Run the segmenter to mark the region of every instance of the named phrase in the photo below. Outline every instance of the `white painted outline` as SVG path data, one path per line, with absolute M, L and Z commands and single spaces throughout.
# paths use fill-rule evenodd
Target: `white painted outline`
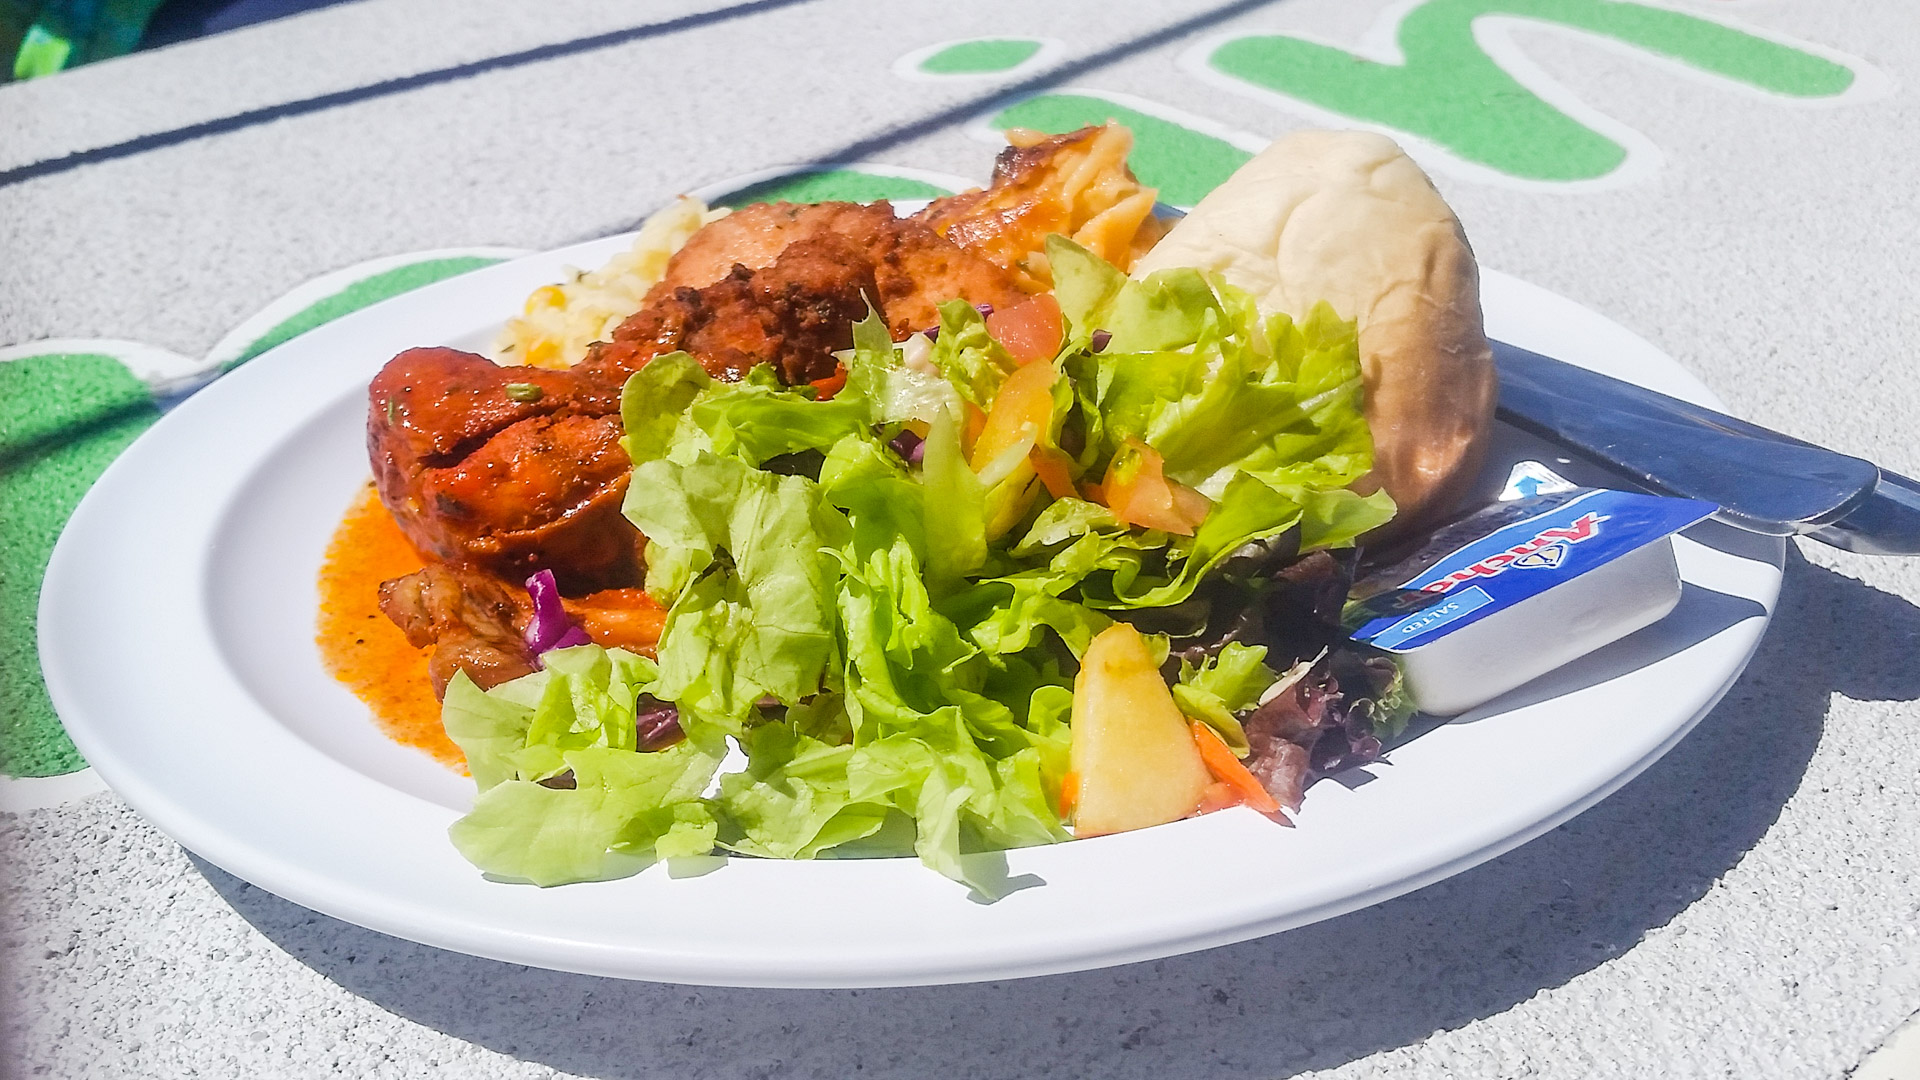
M 912 50 L 896 58 L 891 65 L 892 73 L 901 79 L 914 82 L 941 83 L 1012 79 L 1040 69 L 1067 55 L 1068 47 L 1064 41 L 1055 38 L 1009 34 L 1005 35 L 985 35 L 945 40 Z M 1040 46 L 1032 56 L 1011 68 L 987 72 L 941 73 L 924 71 L 919 67 L 925 60 L 950 47 L 981 41 L 1016 41 L 1037 41 Z
M 156 399 L 174 396 L 196 385 L 207 371 L 205 362 L 154 345 L 118 339 L 59 338 L 30 342 L 0 349 L 0 363 L 33 357 L 63 354 L 105 355 L 119 361 L 128 371 L 145 384 Z
M 1644 182 L 1660 171 L 1665 157 L 1649 137 L 1586 102 L 1530 58 L 1512 35 L 1516 28 L 1552 33 L 1644 62 L 1697 83 L 1794 108 L 1833 108 L 1888 97 L 1898 86 L 1893 78 L 1860 58 L 1735 19 L 1675 4 L 1636 0 L 1637 5 L 1675 12 L 1834 62 L 1854 73 L 1853 84 L 1837 95 L 1812 98 L 1775 93 L 1599 33 L 1546 20 L 1507 14 L 1487 14 L 1472 19 L 1474 43 L 1515 81 L 1572 120 L 1618 143 L 1627 153 L 1622 163 L 1604 176 L 1576 181 L 1543 181 L 1517 177 L 1463 158 L 1445 147 L 1407 131 L 1345 115 L 1281 93 L 1250 84 L 1211 68 L 1207 57 L 1227 42 L 1253 37 L 1282 36 L 1335 49 L 1384 65 L 1404 66 L 1407 59 L 1399 44 L 1399 31 L 1406 17 L 1430 0 L 1397 0 L 1386 7 L 1356 45 L 1294 30 L 1236 31 L 1208 36 L 1181 52 L 1175 62 L 1183 72 L 1209 85 L 1331 127 L 1374 131 L 1394 138 L 1424 167 L 1475 182 L 1529 192 L 1578 194 L 1622 188 Z
M 773 166 L 703 185 L 687 193 L 691 197 L 710 204 L 716 199 L 768 181 L 844 170 L 858 172 L 878 177 L 914 180 L 958 193 L 979 187 L 976 181 L 953 174 L 909 167 L 866 162 L 830 162 Z
M 115 339 L 58 338 L 46 339 L 0 348 L 0 363 L 48 356 L 71 355 L 106 356 L 120 363 L 128 372 L 145 384 L 156 405 L 165 404 L 158 399 L 176 396 L 185 389 L 199 385 L 206 372 L 204 362 L 166 349 L 138 342 Z M 84 767 L 76 772 L 46 777 L 12 777 L 0 773 L 0 813 L 20 813 L 63 805 L 108 789 L 91 769 Z
M 1154 101 L 1129 94 L 1075 85 L 1044 90 L 998 105 L 968 122 L 962 131 L 975 140 L 1005 146 L 1003 130 L 993 126 L 991 118 L 1007 110 L 1037 99 L 1056 96 L 1077 96 L 1095 98 L 1175 124 L 1229 143 L 1240 149 L 1256 154 L 1267 148 L 1273 141 L 1272 137 L 1233 128 L 1214 120 Z
M 0 773 L 0 813 L 18 814 L 63 806 L 110 789 L 90 767 L 71 773 L 48 777 L 10 777 Z
M 197 385 L 206 371 L 202 361 L 156 346 L 118 339 L 59 338 L 36 341 L 0 348 L 0 363 L 46 356 L 73 355 L 106 356 L 120 363 L 127 371 L 147 386 L 150 396 L 157 399 L 178 394 L 183 387 Z M 59 806 L 108 789 L 88 767 L 75 772 L 49 777 L 12 777 L 0 773 L 0 813 L 19 813 Z
M 427 250 L 372 259 L 324 274 L 292 289 L 243 320 L 219 339 L 209 351 L 201 366 L 213 374 L 242 355 L 250 346 L 289 318 L 367 278 L 410 265 L 443 259 L 469 257 L 507 260 L 531 254 L 527 249 L 489 246 L 476 246 Z

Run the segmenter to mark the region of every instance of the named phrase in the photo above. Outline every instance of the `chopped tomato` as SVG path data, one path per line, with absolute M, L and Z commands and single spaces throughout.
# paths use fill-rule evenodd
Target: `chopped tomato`
M 1052 360 L 1059 350 L 1064 331 L 1061 308 L 1052 294 L 1039 294 L 1021 302 L 995 311 L 986 317 L 986 326 L 989 333 L 1017 363 L 1025 365 Z
M 848 373 L 845 365 L 837 365 L 835 372 L 831 375 L 821 379 L 815 380 L 809 383 L 816 391 L 816 400 L 821 401 L 831 400 L 846 384 L 848 377 Z
M 1191 536 L 1210 508 L 1208 500 L 1196 491 L 1166 478 L 1163 472 L 1163 461 L 1158 452 L 1137 439 L 1131 439 L 1115 456 L 1101 487 L 1108 507 L 1125 523 Z

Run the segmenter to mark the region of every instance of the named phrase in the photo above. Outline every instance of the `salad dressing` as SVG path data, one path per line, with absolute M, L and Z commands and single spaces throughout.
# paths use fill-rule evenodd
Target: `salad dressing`
M 327 670 L 366 704 L 382 731 L 397 742 L 423 751 L 451 767 L 463 768 L 466 760 L 442 728 L 440 703 L 434 697 L 427 664 L 433 649 L 411 647 L 401 630 L 380 612 L 377 603 L 379 583 L 421 570 L 424 563 L 400 531 L 369 482 L 356 497 L 328 544 L 318 582 L 320 601 L 316 640 Z

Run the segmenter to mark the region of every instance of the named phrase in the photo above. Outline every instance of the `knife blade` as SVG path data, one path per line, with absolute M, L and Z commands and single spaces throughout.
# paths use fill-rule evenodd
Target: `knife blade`
M 1492 342 L 1500 388 L 1498 415 L 1509 423 L 1579 453 L 1641 484 L 1669 494 L 1714 502 L 1722 508 L 1716 517 L 1738 527 L 1771 535 L 1803 535 L 1843 549 L 1867 554 L 1920 555 L 1920 484 L 1865 460 L 1833 451 L 1712 410 L 1502 342 Z

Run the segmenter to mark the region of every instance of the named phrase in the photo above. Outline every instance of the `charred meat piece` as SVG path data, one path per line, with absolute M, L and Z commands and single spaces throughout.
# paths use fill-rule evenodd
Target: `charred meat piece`
M 525 595 L 485 575 L 430 564 L 419 572 L 382 583 L 379 590 L 379 608 L 397 625 L 416 648 L 435 647 L 428 666 L 436 696 L 441 698 L 455 671 L 463 671 L 483 690 L 535 671 L 521 633 L 527 616 Z
M 379 587 L 379 609 L 398 626 L 415 648 L 434 647 L 428 670 L 439 697 L 456 671 L 463 670 L 483 690 L 537 670 L 526 644 L 526 627 L 533 610 L 526 589 L 483 573 L 430 564 L 418 572 L 385 582 Z M 666 611 L 642 589 L 624 588 L 603 590 L 563 602 L 567 615 L 583 628 L 594 643 L 651 655 L 664 625 Z
M 896 223 L 893 245 L 880 253 L 876 272 L 884 312 L 895 340 L 938 324 L 938 304 L 955 298 L 999 308 L 1011 307 L 1027 297 L 1013 275 L 980 254 L 955 244 L 921 222 L 909 219 Z
M 677 350 L 689 352 L 716 378 L 738 380 L 760 363 L 771 363 L 786 384 L 799 384 L 831 376 L 837 363 L 832 352 L 851 346 L 851 325 L 866 316 L 870 296 L 878 295 L 872 266 L 855 243 L 828 231 L 801 239 L 787 246 L 772 265 L 755 270 L 738 264 L 724 277 L 702 288 L 680 287 L 663 294 L 657 286 L 645 307 L 616 329 L 611 343 L 595 346 L 575 372 L 617 385 L 654 356 Z
M 369 390 L 368 449 L 380 497 L 415 548 L 432 559 L 518 581 L 537 568 L 552 567 L 573 590 L 637 584 L 640 535 L 619 513 L 630 462 L 619 447 L 618 386 L 576 372 L 500 366 L 475 354 L 439 348 L 409 350 L 393 358 L 374 379 Z

